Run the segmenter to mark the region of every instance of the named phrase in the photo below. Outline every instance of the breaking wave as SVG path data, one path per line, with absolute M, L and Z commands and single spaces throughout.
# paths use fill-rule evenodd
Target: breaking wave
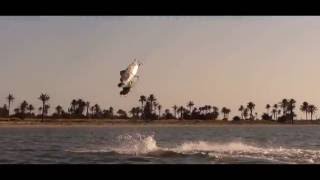
M 132 154 L 136 155 L 145 154 L 156 151 L 160 149 L 157 145 L 157 143 L 154 137 L 154 135 L 149 135 L 147 136 L 139 134 L 134 134 L 136 135 L 121 135 L 117 138 L 120 143 L 120 146 L 112 148 L 112 151 L 114 151 L 121 154 Z
M 188 141 L 173 145 L 173 147 L 160 147 L 153 135 L 147 135 L 135 134 L 133 135 L 122 135 L 117 137 L 117 143 L 114 145 L 100 148 L 96 146 L 95 148 L 89 149 L 82 149 L 72 150 L 72 152 L 101 153 L 101 152 L 127 155 L 140 156 L 170 157 L 189 156 L 199 156 L 206 157 L 214 163 L 238 163 L 244 160 L 248 160 L 248 162 L 261 163 L 269 162 L 274 163 L 320 163 L 320 151 L 316 150 L 275 147 L 264 147 L 257 145 L 253 145 L 242 142 L 229 142 L 221 143 L 206 141 Z

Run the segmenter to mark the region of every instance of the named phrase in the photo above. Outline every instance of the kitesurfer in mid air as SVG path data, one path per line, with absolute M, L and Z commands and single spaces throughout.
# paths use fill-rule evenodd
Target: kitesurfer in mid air
M 125 95 L 129 93 L 133 85 L 139 77 L 136 75 L 141 64 L 135 58 L 134 61 L 124 70 L 120 71 L 120 82 L 118 85 L 118 87 L 122 87 L 123 88 L 121 92 L 120 91 L 120 95 Z

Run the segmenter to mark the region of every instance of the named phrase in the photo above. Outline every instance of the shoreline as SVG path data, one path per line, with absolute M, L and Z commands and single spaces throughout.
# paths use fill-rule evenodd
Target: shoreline
M 4 119 L 0 119 L 0 128 L 3 127 L 210 127 L 233 126 L 248 126 L 246 127 L 255 126 L 294 126 L 298 125 L 310 126 L 320 125 L 320 121 L 313 120 L 315 121 L 296 120 L 294 124 L 286 123 L 281 123 L 269 121 L 264 121 L 260 120 L 254 121 L 245 121 L 243 120 L 238 122 L 215 120 L 216 121 L 209 120 L 205 121 L 201 120 L 156 120 L 151 122 L 147 122 L 139 120 L 124 120 L 116 119 L 118 120 L 106 119 L 62 119 L 56 120 L 47 119 L 43 122 L 38 119 L 12 120 Z

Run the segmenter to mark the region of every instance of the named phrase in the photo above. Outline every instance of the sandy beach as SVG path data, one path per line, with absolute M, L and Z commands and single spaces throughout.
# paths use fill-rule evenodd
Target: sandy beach
M 210 120 L 206 121 L 200 120 L 174 120 L 176 119 L 168 120 L 157 120 L 149 122 L 139 120 L 125 119 L 118 119 L 114 120 L 110 119 L 47 119 L 43 121 L 36 119 L 27 119 L 23 120 L 13 119 L 10 120 L 6 119 L 0 119 L 0 127 L 71 127 L 108 127 L 146 127 L 144 126 L 153 127 L 184 127 L 188 126 L 197 127 L 223 126 L 262 126 L 271 126 L 278 125 L 285 126 L 287 125 L 292 126 L 292 124 L 286 123 L 281 123 L 270 121 L 259 120 L 253 121 L 241 121 L 237 122 L 229 121 L 216 120 L 214 121 Z M 316 125 L 320 124 L 320 121 L 312 121 L 297 120 L 293 125 Z

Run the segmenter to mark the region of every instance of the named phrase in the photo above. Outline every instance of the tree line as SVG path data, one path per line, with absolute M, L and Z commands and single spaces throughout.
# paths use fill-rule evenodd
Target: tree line
M 30 118 L 39 118 L 43 120 L 46 118 L 51 118 L 55 119 L 60 118 L 66 119 L 75 118 L 84 119 L 82 118 L 105 119 L 139 119 L 149 121 L 163 119 L 180 119 L 189 120 L 193 119 L 202 120 L 217 120 L 221 114 L 221 120 L 228 120 L 231 109 L 223 106 L 220 111 L 219 108 L 213 105 L 205 105 L 196 107 L 193 101 L 187 102 L 185 106 L 181 105 L 174 105 L 169 109 L 163 109 L 156 97 L 152 93 L 148 96 L 141 95 L 138 100 L 138 103 L 136 107 L 132 107 L 129 112 L 119 109 L 114 114 L 114 108 L 110 107 L 106 109 L 102 109 L 99 104 L 92 104 L 88 101 L 80 99 L 73 99 L 70 103 L 69 107 L 65 110 L 61 105 L 56 106 L 53 113 L 49 116 L 50 103 L 49 105 L 50 96 L 42 92 L 38 98 L 42 105 L 37 109 L 31 104 L 24 100 L 11 112 L 12 107 L 15 97 L 10 93 L 6 98 L 7 103 L 0 107 L 0 117 L 16 117 L 21 119 Z M 295 114 L 296 102 L 293 98 L 289 99 L 282 99 L 279 103 L 275 103 L 272 107 L 269 103 L 265 107 L 267 111 L 262 114 L 261 119 L 273 121 L 294 123 L 294 119 L 297 115 Z M 245 120 L 255 120 L 259 119 L 258 114 L 255 110 L 256 105 L 252 102 L 249 102 L 245 105 L 240 105 L 238 111 L 240 112 L 240 116 L 235 116 L 231 119 L 234 121 Z M 303 102 L 300 107 L 299 110 L 305 113 L 306 119 L 307 121 L 310 114 L 310 120 L 313 120 L 313 116 L 318 109 L 316 106 L 307 102 Z

